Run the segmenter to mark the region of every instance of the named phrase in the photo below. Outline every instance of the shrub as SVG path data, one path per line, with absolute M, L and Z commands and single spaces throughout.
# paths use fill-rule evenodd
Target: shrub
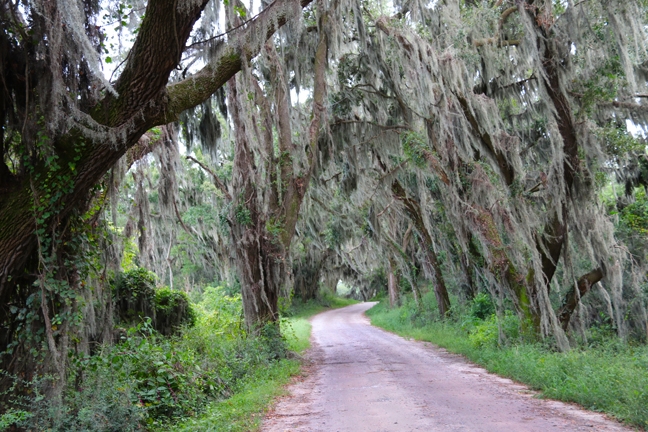
M 145 409 L 133 403 L 132 387 L 126 375 L 116 372 L 112 368 L 101 362 L 102 357 L 87 357 L 76 359 L 71 370 L 67 388 L 61 398 L 47 398 L 42 391 L 51 386 L 48 377 L 38 378 L 29 384 L 31 398 L 23 403 L 25 409 L 30 412 L 15 419 L 15 425 L 30 431 L 66 432 L 68 431 L 127 432 L 144 430 Z
M 8 413 L 0 418 L 2 422 L 17 422 L 27 430 L 68 431 L 137 431 L 163 426 L 182 418 L 195 415 L 205 409 L 209 402 L 231 396 L 246 379 L 259 370 L 264 370 L 286 355 L 286 345 L 276 326 L 268 326 L 257 336 L 246 335 L 241 326 L 241 298 L 225 296 L 219 288 L 208 288 L 201 303 L 192 316 L 197 325 L 185 328 L 182 334 L 164 337 L 156 331 L 149 317 L 125 331 L 118 345 L 100 347 L 95 355 L 78 357 L 73 360 L 67 388 L 60 404 L 39 395 L 42 386 L 33 384 L 33 393 L 36 397 L 17 408 L 31 412 L 32 416 L 20 416 L 20 412 Z M 160 290 L 155 302 L 157 308 L 172 310 L 187 297 L 168 288 Z
M 154 311 L 153 300 L 155 296 L 155 275 L 151 272 L 143 268 L 136 267 L 134 269 L 118 274 L 115 280 L 113 291 L 113 296 L 115 304 L 115 310 L 120 322 L 128 324 L 139 323 L 143 317 L 154 317 Z
M 10 409 L 0 416 L 0 431 L 6 430 L 16 424 L 22 423 L 32 416 L 32 414 L 23 410 Z
M 196 313 L 191 305 L 187 296 L 184 292 L 171 290 L 166 286 L 156 290 L 153 301 L 155 314 L 154 327 L 157 331 L 164 335 L 171 335 L 179 328 L 184 325 L 190 327 L 196 324 Z
M 500 333 L 499 328 L 501 328 L 504 339 L 502 342 L 512 341 L 516 341 L 520 339 L 520 321 L 518 317 L 510 311 L 505 311 L 504 315 L 500 318 L 493 314 L 485 320 L 477 322 L 469 332 L 468 339 L 476 348 L 495 347 L 500 344 L 499 335 Z
M 163 335 L 168 336 L 176 333 L 183 326 L 194 326 L 196 319 L 196 315 L 185 292 L 171 290 L 167 287 L 155 289 L 155 274 L 143 268 L 134 268 L 118 275 L 113 290 L 116 310 L 119 322 L 128 326 L 136 326 L 146 318 L 150 318 L 154 328 Z
M 469 314 L 472 317 L 482 320 L 486 319 L 495 313 L 495 307 L 489 294 L 481 292 L 476 295 L 472 301 L 470 305 Z

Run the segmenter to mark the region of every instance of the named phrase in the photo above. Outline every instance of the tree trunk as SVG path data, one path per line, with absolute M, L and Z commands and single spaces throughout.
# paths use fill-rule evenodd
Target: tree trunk
M 395 198 L 403 203 L 407 213 L 414 226 L 419 233 L 425 253 L 427 263 L 433 273 L 434 285 L 434 290 L 439 310 L 440 316 L 443 318 L 447 316 L 451 306 L 448 293 L 435 250 L 432 238 L 423 221 L 423 215 L 419 204 L 413 199 L 408 197 L 404 189 L 398 180 L 394 180 L 392 184 L 392 193 Z
M 266 229 L 266 223 L 260 211 L 262 204 L 259 200 L 257 189 L 257 168 L 255 164 L 255 156 L 250 145 L 245 122 L 242 117 L 244 106 L 239 99 L 239 88 L 237 88 L 237 78 L 233 77 L 228 83 L 228 103 L 234 126 L 234 132 L 236 141 L 232 184 L 235 192 L 229 219 L 232 239 L 236 252 L 236 262 L 241 284 L 243 306 L 246 328 L 251 332 L 257 332 L 264 324 L 278 321 L 278 301 L 281 282 L 285 273 L 282 260 L 276 258 L 283 258 L 283 252 L 278 246 L 271 243 Z
M 462 285 L 464 293 L 466 300 L 470 301 L 475 298 L 476 293 L 476 289 L 473 274 L 474 270 L 471 262 L 469 257 L 467 253 L 459 250 L 459 259 L 461 266 L 463 272 L 465 277 L 465 281 Z
M 568 234 L 568 210 L 566 206 L 570 199 L 575 178 L 579 174 L 581 164 L 578 154 L 579 147 L 578 136 L 571 105 L 566 95 L 561 81 L 559 69 L 562 61 L 551 42 L 549 23 L 541 18 L 537 8 L 526 9 L 522 3 L 518 5 L 520 13 L 528 13 L 530 18 L 537 27 L 538 34 L 537 43 L 539 51 L 542 55 L 542 81 L 554 108 L 554 117 L 562 140 L 564 156 L 563 167 L 564 192 L 565 198 L 558 203 L 553 203 L 553 214 L 543 233 L 542 237 L 537 240 L 537 248 L 541 256 L 543 276 L 548 293 Z M 575 308 L 578 303 L 573 304 L 574 299 L 566 298 L 566 309 L 561 308 L 559 312 L 561 325 L 566 328 L 572 313 L 571 304 Z M 581 291 L 581 281 L 585 293 L 589 290 L 588 281 L 593 280 L 600 274 L 599 281 L 603 276 L 601 270 L 597 269 L 582 277 L 577 284 Z M 533 303 L 537 303 L 537 298 L 532 298 Z
M 308 255 L 298 262 L 293 264 L 294 285 L 293 286 L 294 293 L 300 297 L 303 302 L 317 298 L 319 287 L 319 283 L 322 272 L 322 268 L 329 255 L 328 250 L 323 256 L 313 257 Z M 335 295 L 335 285 L 326 287 Z
M 289 252 L 302 204 L 311 176 L 326 93 L 325 71 L 327 64 L 328 44 L 325 26 L 327 21 L 326 11 L 319 11 L 323 13 L 314 64 L 313 114 L 310 126 L 306 151 L 307 165 L 304 172 L 296 172 L 292 160 L 303 147 L 294 145 L 290 122 L 290 108 L 286 78 L 274 48 L 267 45 L 266 52 L 274 71 L 275 113 L 270 112 L 270 104 L 252 76 L 246 76 L 255 88 L 255 101 L 266 118 L 264 135 L 260 138 L 262 142 L 258 144 L 273 156 L 272 124 L 266 120 L 276 117 L 279 156 L 259 157 L 254 146 L 254 131 L 247 131 L 244 116 L 249 116 L 247 92 L 235 76 L 228 83 L 228 101 L 233 123 L 236 142 L 232 185 L 234 190 L 229 219 L 233 243 L 236 249 L 237 263 L 241 284 L 246 327 L 252 332 L 256 332 L 265 325 L 278 321 L 278 301 L 282 288 L 287 282 L 287 268 L 290 264 Z M 281 164 L 278 182 L 268 182 L 262 176 L 277 169 L 275 163 Z
M 398 281 L 396 275 L 397 267 L 393 259 L 391 256 L 389 260 L 388 283 L 388 292 L 390 307 L 391 308 L 398 306 L 399 298 L 399 288 Z

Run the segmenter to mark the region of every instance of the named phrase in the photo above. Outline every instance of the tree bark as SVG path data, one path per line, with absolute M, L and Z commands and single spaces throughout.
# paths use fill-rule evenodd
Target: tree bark
M 399 301 L 399 286 L 398 281 L 396 275 L 397 267 L 393 259 L 390 256 L 389 260 L 388 283 L 388 293 L 390 305 L 390 308 L 393 308 L 397 306 Z
M 394 198 L 402 202 L 410 219 L 419 233 L 425 253 L 426 260 L 433 273 L 434 283 L 434 289 L 440 315 L 443 318 L 447 316 L 451 306 L 449 296 L 434 247 L 432 238 L 423 221 L 423 215 L 419 204 L 413 199 L 408 197 L 404 189 L 398 180 L 394 180 L 391 187 Z
M 288 281 L 287 267 L 290 263 L 289 253 L 301 207 L 311 176 L 319 131 L 324 109 L 326 90 L 325 72 L 327 64 L 328 47 L 326 25 L 328 11 L 322 11 L 320 35 L 315 57 L 314 70 L 313 114 L 306 148 L 307 164 L 304 172 L 297 172 L 291 160 L 299 149 L 292 141 L 288 86 L 274 47 L 267 45 L 266 50 L 276 79 L 272 84 L 277 112 L 276 123 L 278 134 L 279 157 L 258 158 L 251 142 L 252 131 L 247 131 L 243 117 L 250 114 L 245 109 L 236 78 L 230 79 L 228 105 L 231 110 L 236 142 L 233 177 L 233 199 L 230 217 L 232 240 L 236 246 L 237 264 L 241 281 L 246 328 L 253 332 L 265 325 L 278 320 L 278 301 L 282 288 Z M 258 85 L 253 82 L 257 102 L 265 116 L 270 116 L 270 104 Z M 279 176 L 280 184 L 267 187 L 260 173 L 273 173 L 276 169 L 275 162 L 280 163 Z M 273 154 L 271 130 L 272 123 L 265 119 L 263 136 L 265 151 Z M 256 162 L 265 164 L 257 168 Z
M 471 262 L 467 252 L 459 251 L 459 259 L 463 273 L 464 273 L 466 281 L 462 284 L 464 287 L 464 292 L 467 300 L 471 300 L 475 298 L 476 292 L 476 288 L 473 275 L 474 270 Z

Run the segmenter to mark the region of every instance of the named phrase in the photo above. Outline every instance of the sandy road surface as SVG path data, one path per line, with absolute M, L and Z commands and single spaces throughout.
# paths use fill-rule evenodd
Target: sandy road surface
M 264 421 L 262 432 L 304 431 L 346 432 L 427 431 L 525 431 L 551 432 L 561 431 L 631 431 L 597 413 L 589 412 L 564 403 L 533 398 L 534 393 L 512 381 L 492 375 L 452 354 L 426 343 L 407 340 L 372 326 L 363 314 L 374 303 L 364 303 L 323 313 L 313 318 L 313 347 L 308 355 L 310 364 L 307 378 L 289 387 L 290 395 L 282 399 Z

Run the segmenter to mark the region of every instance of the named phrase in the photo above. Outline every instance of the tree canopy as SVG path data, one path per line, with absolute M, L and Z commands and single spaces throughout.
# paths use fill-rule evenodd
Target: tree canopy
M 68 350 L 88 350 L 89 342 L 109 342 L 112 337 L 111 277 L 133 261 L 156 272 L 168 285 L 192 287 L 196 280 L 228 280 L 241 288 L 246 327 L 253 332 L 279 319 L 281 298 L 313 298 L 320 287 L 333 289 L 340 279 L 355 287 L 358 297 L 368 298 L 387 287 L 392 304 L 399 301 L 399 290 L 410 291 L 418 303 L 428 290 L 433 291 L 439 319 L 449 318 L 457 304 L 487 291 L 500 309 L 513 308 L 529 331 L 568 351 L 571 336 L 606 313 L 620 337 L 645 340 L 648 321 L 646 313 L 646 238 L 645 151 L 647 60 L 646 1 L 496 0 L 381 1 L 285 0 L 247 4 L 232 0 L 68 1 L 8 0 L 1 3 L 0 174 L 0 310 L 2 363 L 16 372 L 56 371 L 64 383 Z

